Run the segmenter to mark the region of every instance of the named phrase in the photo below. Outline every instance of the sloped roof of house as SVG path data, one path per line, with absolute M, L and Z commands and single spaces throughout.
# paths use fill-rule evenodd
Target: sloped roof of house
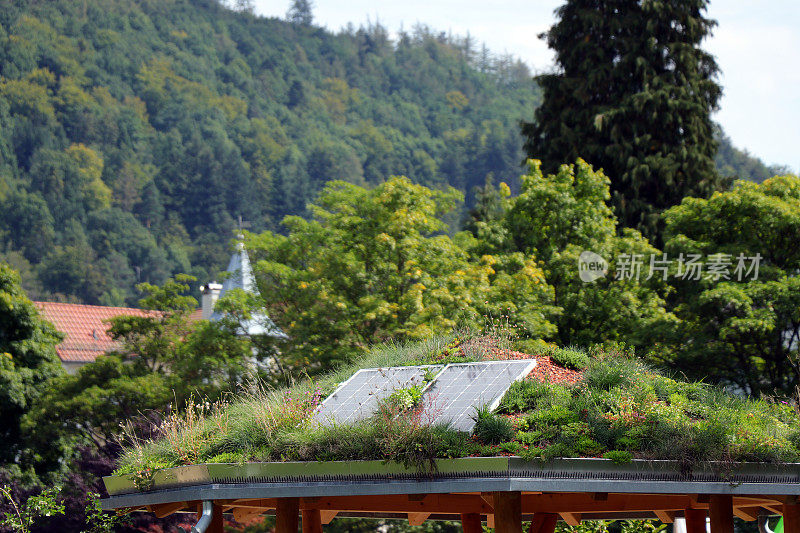
M 117 316 L 146 316 L 153 312 L 139 309 L 122 307 L 111 307 L 77 304 L 49 302 L 34 302 L 44 318 L 55 325 L 56 329 L 65 335 L 64 339 L 55 350 L 63 363 L 86 363 L 94 361 L 98 356 L 119 346 L 107 333 L 109 326 L 108 320 Z

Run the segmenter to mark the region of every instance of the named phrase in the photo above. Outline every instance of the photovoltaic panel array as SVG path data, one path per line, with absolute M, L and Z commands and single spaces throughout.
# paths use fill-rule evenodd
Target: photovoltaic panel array
M 471 432 L 475 424 L 473 417 L 477 408 L 487 404 L 491 409 L 495 409 L 512 383 L 525 377 L 532 371 L 536 364 L 536 360 L 512 360 L 469 363 L 448 364 L 440 373 L 424 393 L 424 400 L 435 415 L 434 422 L 449 421 L 456 430 Z
M 393 391 L 414 386 L 424 386 L 426 373 L 430 377 L 442 369 L 442 365 L 416 366 L 362 369 L 357 372 L 349 379 L 343 383 L 329 396 L 322 403 L 319 410 L 314 414 L 314 420 L 324 424 L 341 424 L 350 423 L 369 417 L 376 411 L 379 401 L 390 396 Z

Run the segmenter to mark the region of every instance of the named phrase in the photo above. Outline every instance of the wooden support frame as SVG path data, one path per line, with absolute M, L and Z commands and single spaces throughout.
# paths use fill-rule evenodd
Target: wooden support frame
M 690 509 L 685 509 L 684 514 L 686 525 L 687 533 L 707 533 L 706 523 L 707 525 L 707 513 L 706 509 L 699 509 L 694 508 Z
M 733 522 L 733 501 L 732 496 L 715 494 L 711 496 L 710 501 L 709 513 L 711 529 L 711 533 L 734 533 Z
M 302 533 L 322 533 L 322 523 L 320 510 L 316 509 L 306 509 L 302 511 Z
M 552 513 L 535 513 L 529 528 L 529 533 L 554 533 L 559 516 L 559 515 Z
M 576 524 L 582 515 L 589 514 L 607 513 L 618 516 L 622 513 L 653 513 L 666 523 L 673 520 L 676 512 L 698 510 L 704 514 L 710 505 L 711 498 L 703 499 L 690 495 L 632 494 L 615 493 L 520 493 L 521 512 L 526 515 L 545 514 L 559 515 Z M 357 496 L 313 497 L 299 498 L 299 510 L 319 510 L 322 524 L 328 523 L 339 513 L 367 513 L 404 514 L 417 521 L 421 515 L 442 514 L 454 515 L 477 514 L 494 518 L 495 493 L 447 493 L 420 495 L 383 495 L 366 498 Z M 781 510 L 783 504 L 778 496 L 751 495 L 731 497 L 732 512 L 747 521 L 756 518 L 761 508 Z M 255 499 L 223 500 L 226 513 L 232 509 L 237 516 L 247 516 L 277 508 L 278 499 L 274 498 Z M 159 505 L 159 511 L 166 513 L 179 508 L 182 504 Z
M 241 523 L 245 523 L 249 521 L 253 518 L 260 515 L 264 512 L 264 509 L 256 508 L 238 507 L 234 507 L 232 511 L 233 515 L 235 521 Z
M 522 533 L 522 501 L 520 492 L 493 492 L 494 524 L 496 533 Z
M 211 522 L 206 532 L 209 533 L 224 533 L 224 526 L 223 511 L 222 506 L 218 504 L 214 504 L 212 508 L 212 517 Z
M 796 501 L 793 503 L 784 503 L 782 507 L 782 513 L 784 521 L 784 533 L 800 533 L 800 505 Z
M 415 526 L 421 526 L 429 517 L 433 513 L 423 512 L 415 512 L 413 513 L 408 513 L 408 521 L 410 525 Z
M 321 525 L 327 525 L 338 515 L 338 511 L 324 510 L 320 510 Z
M 152 506 L 150 509 L 154 514 L 157 518 L 163 518 L 181 510 L 187 507 L 187 502 L 173 502 Z
M 353 514 L 363 516 L 406 516 L 412 525 L 421 525 L 433 515 L 461 517 L 466 533 L 481 533 L 483 519 L 499 533 L 521 533 L 521 519 L 532 515 L 531 529 L 526 533 L 552 533 L 559 518 L 571 525 L 577 525 L 587 517 L 616 519 L 628 513 L 632 515 L 653 514 L 666 523 L 673 522 L 676 513 L 683 513 L 686 518 L 687 533 L 706 533 L 706 517 L 711 513 L 713 533 L 732 533 L 733 515 L 745 520 L 756 520 L 763 509 L 787 516 L 787 533 L 800 533 L 800 528 L 791 529 L 793 524 L 800 524 L 800 504 L 796 497 L 752 494 L 735 496 L 727 495 L 652 494 L 589 492 L 576 493 L 564 492 L 473 492 L 467 493 L 391 494 L 366 497 L 360 496 L 322 496 L 295 498 L 259 498 L 221 499 L 215 501 L 214 518 L 210 533 L 222 532 L 222 513 L 232 513 L 237 521 L 244 522 L 273 509 L 277 517 L 277 533 L 296 533 L 302 516 L 302 532 L 307 533 L 322 533 L 323 525 L 328 524 L 339 514 Z M 196 500 L 149 505 L 143 509 L 162 517 L 181 511 L 199 509 L 201 502 Z
M 753 507 L 746 507 L 742 506 L 738 507 L 734 506 L 733 511 L 735 516 L 745 521 L 757 521 L 759 514 L 761 508 L 757 506 Z
M 300 505 L 299 498 L 278 498 L 276 504 L 276 533 L 297 533 L 299 524 L 299 515 Z
M 483 531 L 482 523 L 481 519 L 481 515 L 477 513 L 461 513 L 461 521 L 463 533 L 482 533 Z

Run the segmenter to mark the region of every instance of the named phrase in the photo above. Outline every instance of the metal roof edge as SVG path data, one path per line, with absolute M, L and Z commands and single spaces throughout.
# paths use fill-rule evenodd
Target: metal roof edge
M 688 472 L 677 461 L 637 460 L 621 465 L 606 459 L 585 458 L 558 459 L 545 463 L 514 457 L 477 457 L 437 460 L 435 470 L 425 471 L 410 469 L 399 463 L 380 461 L 282 462 L 192 465 L 156 471 L 146 482 L 132 475 L 108 476 L 103 478 L 112 500 L 124 496 L 137 496 L 136 501 L 149 501 L 149 495 L 162 495 L 169 492 L 223 487 L 232 492 L 259 493 L 258 497 L 309 496 L 319 495 L 398 494 L 401 486 L 410 493 L 464 491 L 486 491 L 487 486 L 505 482 L 508 490 L 572 492 L 702 493 L 737 494 L 755 493 L 768 494 L 800 494 L 800 463 L 775 464 L 753 463 L 705 463 Z

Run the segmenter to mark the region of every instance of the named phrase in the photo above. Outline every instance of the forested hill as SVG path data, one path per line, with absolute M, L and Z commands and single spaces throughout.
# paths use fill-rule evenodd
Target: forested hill
M 226 263 L 228 243 L 239 216 L 251 223 L 250 230 L 275 229 L 285 214 L 299 214 L 325 181 L 338 178 L 359 184 L 380 182 L 390 175 L 403 174 L 431 187 L 449 184 L 468 192 L 490 175 L 509 181 L 519 174 L 522 155 L 518 121 L 530 117 L 541 96 L 525 65 L 508 56 L 495 56 L 469 39 L 455 38 L 421 27 L 390 40 L 387 30 L 379 25 L 333 33 L 309 25 L 256 17 L 226 9 L 213 0 L 66 0 L 42 2 L 0 0 L 0 257 L 21 271 L 31 297 L 116 305 L 135 302 L 137 281 L 160 283 L 169 275 L 187 271 L 206 282 Z

